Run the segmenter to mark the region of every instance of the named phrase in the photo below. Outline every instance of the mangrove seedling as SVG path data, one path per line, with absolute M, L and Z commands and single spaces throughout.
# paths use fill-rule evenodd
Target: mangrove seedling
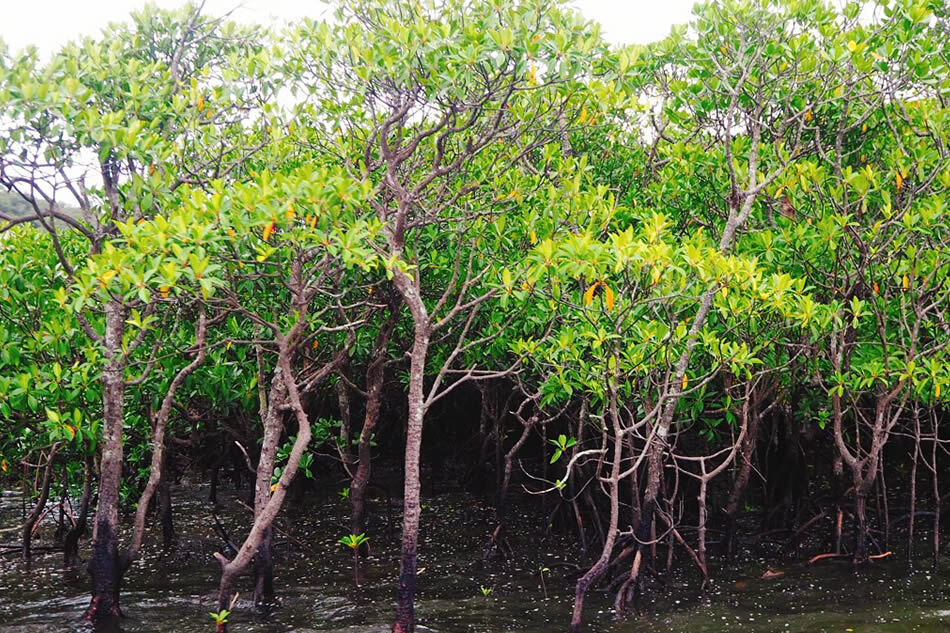
M 540 566 L 538 571 L 539 571 L 540 580 L 544 597 L 547 600 L 546 584 L 545 583 L 544 574 L 550 571 L 550 569 L 544 566 Z
M 483 596 L 483 597 L 488 598 L 493 592 L 493 587 L 490 587 L 480 586 L 480 590 Z
M 228 615 L 230 614 L 230 610 L 224 609 L 218 612 L 209 612 L 209 614 L 214 620 L 216 624 L 216 631 L 221 631 L 225 630 L 225 626 L 227 622 Z
M 364 532 L 358 535 L 354 534 L 350 534 L 340 538 L 338 542 L 343 545 L 350 548 L 353 554 L 354 585 L 359 586 L 360 582 L 359 573 L 360 569 L 359 564 L 359 548 L 364 544 L 368 543 L 369 539 Z
M 228 630 L 226 626 L 228 617 L 233 609 L 239 597 L 239 593 L 236 593 L 231 600 L 228 608 L 215 612 L 208 612 L 209 614 L 215 622 L 216 626 L 216 632 L 220 632 Z

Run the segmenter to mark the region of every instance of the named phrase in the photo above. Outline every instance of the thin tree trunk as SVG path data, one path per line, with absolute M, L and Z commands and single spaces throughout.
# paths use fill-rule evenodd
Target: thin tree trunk
M 171 550 L 175 543 L 176 539 L 173 516 L 173 508 L 170 488 L 171 462 L 172 455 L 170 451 L 166 457 L 166 464 L 162 471 L 159 481 L 157 496 L 159 511 L 159 519 L 162 529 L 162 544 L 165 551 Z
M 54 460 L 58 447 L 54 444 L 50 451 L 46 464 L 43 470 L 43 476 L 40 488 L 40 494 L 34 507 L 24 522 L 21 534 L 22 542 L 21 560 L 25 563 L 29 563 L 31 556 L 31 543 L 34 527 L 41 516 L 47 504 L 51 485 L 51 478 L 54 464 Z
M 92 457 L 87 455 L 85 460 L 83 486 L 78 515 L 73 526 L 68 531 L 64 539 L 64 566 L 72 567 L 79 564 L 78 542 L 85 532 L 87 527 L 89 509 L 91 504 L 92 476 Z
M 380 416 L 385 380 L 385 363 L 390 336 L 398 321 L 399 313 L 398 307 L 392 305 L 389 317 L 378 333 L 372 356 L 366 370 L 366 402 L 364 419 L 358 442 L 358 459 L 356 471 L 353 475 L 350 487 L 351 513 L 350 529 L 352 534 L 357 535 L 365 533 L 366 529 L 365 514 L 366 492 L 371 476 L 372 462 L 372 437 Z M 358 548 L 359 552 L 365 548 Z
M 139 499 L 134 520 L 133 531 L 130 543 L 123 558 L 120 574 L 137 558 L 144 538 L 146 516 L 153 497 L 160 486 L 166 460 L 165 450 L 166 430 L 177 392 L 186 379 L 203 363 L 206 357 L 206 345 L 207 321 L 205 313 L 201 311 L 196 328 L 195 358 L 176 373 L 164 396 L 158 412 L 152 418 L 152 454 L 150 464 L 149 477 Z M 170 496 L 168 502 L 168 519 L 170 523 Z
M 609 415 L 613 432 L 613 451 L 610 475 L 607 481 L 610 504 L 610 515 L 607 533 L 601 555 L 589 570 L 577 581 L 570 629 L 571 633 L 581 632 L 584 600 L 588 589 L 603 573 L 607 566 L 615 544 L 619 519 L 619 489 L 623 448 L 623 431 L 617 404 L 616 386 L 611 382 L 609 386 Z
M 940 545 L 940 529 L 941 499 L 939 489 L 938 447 L 940 440 L 936 412 L 932 410 L 933 430 L 934 435 L 931 458 L 932 478 L 933 493 L 935 501 L 935 508 L 933 528 L 933 564 L 935 568 L 939 565 Z
M 918 408 L 915 406 L 915 442 L 909 482 L 910 495 L 909 516 L 907 543 L 907 550 L 908 564 L 913 566 L 915 517 L 916 511 L 916 489 L 917 469 L 919 460 L 920 448 L 920 429 Z
M 216 551 L 215 556 L 222 568 L 219 586 L 217 606 L 219 611 L 229 608 L 233 595 L 235 579 L 253 560 L 280 510 L 289 487 L 295 478 L 300 462 L 312 437 L 309 419 L 303 407 L 299 391 L 294 381 L 290 363 L 291 352 L 287 338 L 280 338 L 278 342 L 278 362 L 271 385 L 269 397 L 262 397 L 262 406 L 266 411 L 264 418 L 264 428 L 265 434 L 257 469 L 254 522 L 247 536 L 234 557 L 230 559 Z M 277 446 L 283 425 L 281 418 L 284 403 L 289 403 L 297 422 L 297 434 L 278 481 L 272 487 L 270 483 Z M 331 374 L 346 355 L 346 349 L 321 368 L 308 382 L 312 385 L 321 381 Z M 304 310 L 300 307 L 298 324 L 302 322 Z M 226 630 L 226 626 L 221 626 L 218 630 Z

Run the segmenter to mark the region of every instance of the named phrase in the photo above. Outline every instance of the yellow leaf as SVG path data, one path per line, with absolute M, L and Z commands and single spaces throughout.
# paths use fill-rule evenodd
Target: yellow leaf
M 874 282 L 873 285 L 873 293 L 874 295 L 878 295 L 879 293 L 879 286 L 877 282 Z
M 941 387 L 940 383 L 936 383 L 935 386 L 935 398 L 939 398 L 941 394 Z
M 226 349 L 229 350 L 232 346 L 233 342 L 229 340 L 226 344 Z
M 265 227 L 262 237 L 263 241 L 267 242 L 274 230 L 274 223 L 272 222 Z
M 586 107 L 582 107 L 579 117 L 579 123 L 583 125 L 587 122 L 588 116 L 587 110 Z
M 232 238 L 236 238 L 236 234 L 232 227 L 227 230 L 227 234 Z
M 200 112 L 204 107 L 204 101 L 203 97 L 199 96 L 197 103 L 197 108 Z
M 688 385 L 688 379 L 687 375 L 684 374 L 682 380 L 681 386 L 682 390 L 686 390 Z
M 605 283 L 601 282 L 603 285 L 605 292 L 605 301 L 607 309 L 610 310 L 614 307 L 614 294 L 611 288 Z
M 309 229 L 314 230 L 316 222 L 316 215 L 312 215 L 309 219 Z
M 903 289 L 907 290 L 909 287 L 909 278 L 907 274 L 904 274 L 902 278 L 902 285 Z
M 163 298 L 167 298 L 169 296 L 169 292 L 170 290 L 168 286 L 161 286 L 159 290 L 161 295 Z
M 537 236 L 536 231 L 532 230 L 530 234 L 530 241 L 532 245 L 536 244 L 537 242 Z
M 584 294 L 583 301 L 585 306 L 589 306 L 592 302 L 594 293 L 601 282 L 596 282 L 589 286 L 589 287 Z
M 725 45 L 722 45 L 720 50 L 723 54 L 727 54 L 727 49 Z
M 285 217 L 289 220 L 293 220 L 295 217 L 295 212 L 292 206 L 288 206 L 288 207 L 285 213 Z
M 316 350 L 319 346 L 319 341 L 316 339 L 315 339 L 312 344 L 312 349 Z
M 865 133 L 867 132 L 867 125 L 866 123 L 862 125 L 862 132 Z
M 533 62 L 530 67 L 529 81 L 533 84 L 537 82 L 537 68 Z
M 5 459 L 1 460 L 0 461 L 0 468 L 3 472 L 7 472 L 8 468 L 7 463 Z
M 806 111 L 804 116 L 806 121 L 810 122 L 812 120 L 813 116 L 811 110 L 807 110 L 809 111 Z
M 875 51 L 871 51 L 871 53 L 870 53 L 872 57 L 875 61 L 881 61 L 884 57 Z
M 901 190 L 903 185 L 904 179 L 903 175 L 899 172 L 897 172 L 895 179 L 897 192 Z
M 270 487 L 270 491 L 272 492 L 276 490 L 278 486 L 278 482 L 274 482 Z
M 103 283 L 107 283 L 114 277 L 118 274 L 118 271 L 114 269 L 106 271 L 102 276 L 101 279 Z

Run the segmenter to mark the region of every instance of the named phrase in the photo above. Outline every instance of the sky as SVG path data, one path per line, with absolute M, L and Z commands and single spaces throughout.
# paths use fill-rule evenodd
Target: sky
M 145 4 L 145 0 L 0 0 L 0 38 L 14 50 L 32 44 L 48 54 L 64 43 L 83 35 L 96 35 L 108 22 L 124 20 L 130 12 Z M 573 0 L 573 4 L 586 16 L 601 23 L 605 37 L 615 43 L 647 43 L 661 38 L 669 33 L 670 26 L 688 21 L 694 0 Z M 216 15 L 232 10 L 234 18 L 241 22 L 270 23 L 273 19 L 284 20 L 307 15 L 317 15 L 325 7 L 317 0 L 207 0 L 206 13 Z M 184 4 L 184 0 L 155 0 L 159 6 L 173 8 Z

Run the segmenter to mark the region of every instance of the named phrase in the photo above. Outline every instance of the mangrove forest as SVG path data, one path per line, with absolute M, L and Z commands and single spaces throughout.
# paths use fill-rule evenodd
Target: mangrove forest
M 596 24 L 563 0 L 333 0 L 306 19 L 275 26 L 247 24 L 194 3 L 173 11 L 150 6 L 48 53 L 0 48 L 0 631 L 461 633 L 943 631 L 950 625 L 950 133 L 950 4 L 945 0 L 712 0 L 695 5 L 691 20 L 650 45 L 611 45 Z

